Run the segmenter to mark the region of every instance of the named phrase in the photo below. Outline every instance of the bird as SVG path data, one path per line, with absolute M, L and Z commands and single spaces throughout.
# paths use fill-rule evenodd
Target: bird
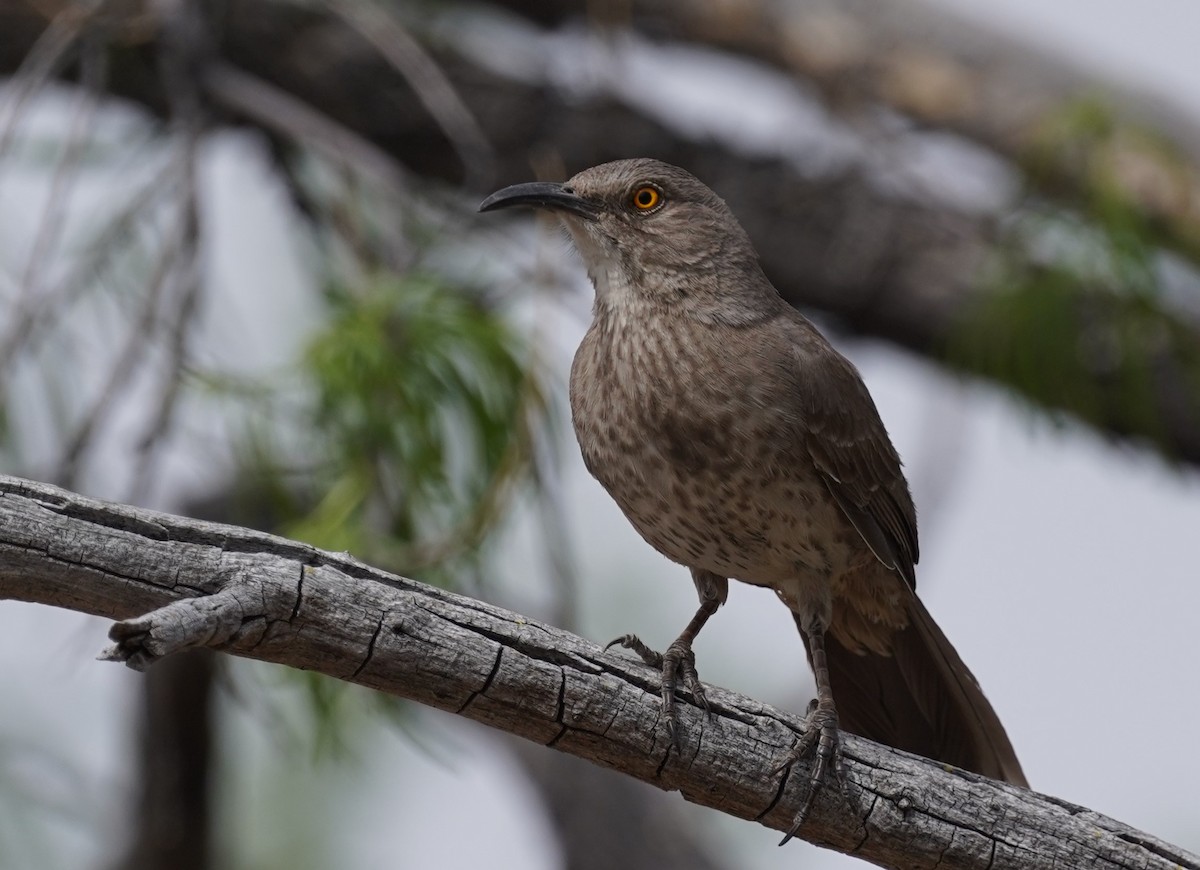
M 814 675 L 818 694 L 808 710 L 805 730 L 776 772 L 812 754 L 808 792 L 784 842 L 799 830 L 823 786 L 837 772 L 842 730 L 1023 787 L 1028 784 L 1003 725 L 969 670 L 915 593 L 919 554 L 916 511 L 898 454 L 860 373 L 808 319 L 784 300 L 765 274 L 750 239 L 725 201 L 688 171 L 654 159 L 637 158 L 606 163 L 581 171 L 565 183 L 529 182 L 505 187 L 482 201 L 481 213 L 522 205 L 550 211 L 564 224 L 594 287 L 593 319 L 572 361 L 570 383 L 572 421 L 584 463 L 648 544 L 690 571 L 701 605 L 683 631 L 660 655 L 631 633 L 614 641 L 661 670 L 664 717 L 673 739 L 678 729 L 675 695 L 680 682 L 704 709 L 707 704 L 692 645 L 701 628 L 726 601 L 730 579 L 771 589 L 794 616 Z

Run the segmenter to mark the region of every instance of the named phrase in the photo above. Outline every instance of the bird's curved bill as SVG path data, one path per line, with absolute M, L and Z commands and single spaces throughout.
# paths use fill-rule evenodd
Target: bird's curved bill
M 600 209 L 598 205 L 580 196 L 562 184 L 550 182 L 529 182 L 506 187 L 488 196 L 478 207 L 479 213 L 515 206 L 539 207 L 568 212 L 586 219 L 593 220 L 599 215 Z

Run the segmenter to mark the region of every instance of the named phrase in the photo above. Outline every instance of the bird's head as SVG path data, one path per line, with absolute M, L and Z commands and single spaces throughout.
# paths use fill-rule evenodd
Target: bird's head
M 724 201 L 689 172 L 660 161 L 642 158 L 606 163 L 580 172 L 565 183 L 537 182 L 513 185 L 496 192 L 480 203 L 480 212 L 515 206 L 532 206 L 554 211 L 566 226 L 596 288 L 598 304 L 618 305 L 630 300 L 707 307 L 723 298 L 738 297 L 742 285 L 764 283 L 750 240 Z

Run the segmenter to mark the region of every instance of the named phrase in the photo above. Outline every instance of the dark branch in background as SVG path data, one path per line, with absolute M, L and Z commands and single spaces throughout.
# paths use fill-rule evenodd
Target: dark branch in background
M 890 340 L 949 365 L 1001 379 L 1044 407 L 1074 413 L 1106 433 L 1149 441 L 1169 457 L 1200 464 L 1200 402 L 1195 367 L 1179 347 L 1200 345 L 1200 326 L 1179 316 L 1168 325 L 1183 338 L 1171 345 L 1146 342 L 1137 363 L 1150 414 L 1130 414 L 1127 396 L 1109 388 L 1119 375 L 1103 365 L 1082 370 L 1088 399 L 1077 398 L 1072 389 L 1039 391 L 954 352 L 995 290 L 983 273 L 995 261 L 1001 236 L 995 218 L 897 197 L 876 187 L 866 166 L 821 178 L 808 177 L 786 160 L 746 157 L 716 142 L 691 142 L 612 98 L 566 96 L 554 86 L 511 81 L 436 47 L 428 51 L 492 146 L 494 175 L 482 188 L 530 178 L 530 155 L 571 169 L 635 154 L 659 157 L 691 168 L 727 198 L 756 242 L 769 275 L 794 304 L 827 312 L 845 329 Z M 834 9 L 814 2 L 795 4 L 795 23 L 780 22 L 775 5 L 660 2 L 631 3 L 629 21 L 651 33 L 707 40 L 797 71 L 819 86 L 834 109 L 874 102 L 897 106 L 932 124 L 958 131 L 1021 163 L 1050 167 L 1036 189 L 1069 202 L 1085 202 L 1110 181 L 1121 189 L 1121 174 L 1078 174 L 1134 165 L 1178 181 L 1179 197 L 1160 201 L 1139 188 L 1127 196 L 1158 227 L 1159 243 L 1191 252 L 1194 168 L 1182 157 L 1170 167 L 1120 154 L 1067 151 L 1067 162 L 1024 151 L 1055 110 L 1092 87 L 1088 78 L 961 26 L 933 25 L 943 15 L 905 6 L 904 14 L 885 13 L 875 1 Z M 397 163 L 417 174 L 460 183 L 465 175 L 460 151 L 403 75 L 338 14 L 261 0 L 230 0 L 210 5 L 218 34 L 202 88 L 214 107 L 267 134 L 281 155 L 299 144 L 337 151 L 339 141 L 351 145 L 341 156 L 384 178 L 397 184 Z M 161 113 L 169 105 L 156 70 L 147 59 L 155 43 L 131 40 L 115 43 L 111 90 Z M 47 24 L 27 5 L 0 8 L 0 71 L 15 71 Z M 1077 335 L 1063 339 L 1081 345 L 1117 326 L 1110 305 L 1080 293 Z M 584 11 L 583 3 L 514 3 L 502 4 L 554 23 Z M 821 64 L 809 37 L 820 32 L 825 47 L 843 45 L 844 55 Z M 978 91 L 972 99 L 954 98 L 951 85 L 958 77 Z M 943 97 L 944 107 L 910 105 L 921 94 Z M 1093 141 L 1111 148 L 1130 139 L 1116 134 Z M 898 40 L 925 33 L 910 51 Z M 1166 116 L 1141 107 L 1156 124 Z M 712 19 L 710 9 L 723 9 L 728 18 Z M 870 47 L 896 44 L 886 53 Z
M 513 741 L 516 755 L 543 798 L 547 815 L 558 829 L 564 867 L 575 870 L 722 870 L 734 867 L 723 860 L 722 850 L 710 844 L 715 838 L 700 836 L 670 804 L 672 797 L 640 781 L 564 753 L 552 752 L 526 741 Z
M 467 173 L 468 178 L 484 183 L 491 175 L 493 152 L 486 136 L 435 59 L 429 55 L 416 39 L 391 15 L 374 5 L 353 0 L 326 0 L 328 6 L 374 47 L 378 53 L 402 76 L 424 108 L 448 138 Z
M 694 802 L 783 831 L 790 825 L 808 779 L 804 764 L 781 776 L 771 770 L 803 729 L 802 720 L 719 688 L 710 688 L 711 718 L 690 704 L 683 705 L 681 746 L 671 746 L 662 727 L 657 675 L 639 662 L 614 655 L 583 639 L 493 606 L 379 571 L 354 560 L 266 534 L 92 500 L 43 484 L 0 476 L 0 595 L 120 619 L 109 634 L 116 642 L 103 656 L 144 668 L 163 657 L 198 645 L 315 671 L 446 710 L 680 793 Z M 844 795 L 832 789 L 822 795 L 801 836 L 886 867 L 1009 870 L 1108 865 L 1119 868 L 1200 870 L 1200 858 L 1080 807 L 848 736 Z
M 606 28 L 631 27 L 646 33 L 718 47 L 768 63 L 815 86 L 835 113 L 847 115 L 886 106 L 929 128 L 956 133 L 1043 175 L 1056 195 L 1077 203 L 1090 199 L 1097 188 L 1113 184 L 1159 226 L 1161 243 L 1198 258 L 1200 247 L 1200 125 L 1165 100 L 1130 90 L 956 16 L 951 10 L 910 0 L 743 0 L 733 3 L 696 3 L 689 0 L 637 0 L 613 5 L 608 16 L 584 0 L 492 0 L 492 5 L 505 7 L 549 27 L 585 17 Z M 1065 110 L 1101 100 L 1111 110 L 1109 134 L 1056 154 L 1046 150 L 1057 141 Z
M 82 104 L 74 113 L 63 150 L 56 166 L 49 195 L 39 220 L 37 233 L 21 279 L 22 308 L 34 305 L 42 294 L 42 274 L 53 260 L 55 251 L 65 226 L 64 214 L 71 185 L 79 170 L 81 159 L 93 127 L 95 115 L 103 99 L 107 73 L 106 48 L 97 32 L 85 32 L 82 47 L 79 100 Z
M 0 8 L 0 20 L 5 26 L 0 29 L 0 49 L 6 54 L 5 73 L 13 76 L 5 112 L 0 118 L 4 125 L 0 130 L 0 156 L 4 156 L 11 145 L 16 127 L 16 121 L 27 102 L 37 94 L 47 82 L 63 72 L 73 48 L 77 46 L 92 17 L 92 10 L 79 5 L 67 5 L 48 18 L 30 8 L 19 8 L 13 3 Z
M 191 650 L 162 662 L 164 667 L 148 674 L 142 690 L 137 752 L 138 771 L 134 783 L 138 793 L 131 841 L 121 859 L 110 870 L 209 870 L 213 849 L 210 840 L 212 762 L 214 737 L 212 705 L 217 658 L 207 650 Z
M 129 501 L 142 504 L 146 499 L 155 475 L 157 450 L 173 423 L 189 359 L 189 339 L 205 287 L 202 277 L 201 259 L 204 237 L 199 210 L 198 169 L 198 151 L 205 124 L 204 100 L 199 90 L 198 75 L 207 65 L 212 46 L 206 23 L 195 4 L 181 1 L 164 7 L 171 11 L 164 15 L 159 66 L 169 102 L 173 144 L 180 167 L 179 219 L 181 230 L 174 268 L 178 281 L 172 309 L 164 319 L 168 327 L 165 370 L 161 373 L 154 413 L 136 446 L 137 454 Z
M 205 73 L 205 85 L 211 99 L 226 112 L 237 115 L 273 136 L 301 145 L 335 162 L 345 161 L 398 192 L 405 189 L 403 169 L 393 157 L 366 139 L 295 97 L 291 93 L 229 65 L 216 64 Z
M 141 721 L 136 747 L 138 807 L 129 817 L 130 843 L 112 870 L 208 870 L 213 866 L 212 807 L 216 735 L 214 713 L 216 658 L 209 650 L 191 650 L 168 661 L 162 672 L 149 674 L 141 687 Z M 199 72 L 206 67 L 212 46 L 205 21 L 194 2 L 163 3 L 157 59 L 169 111 L 172 160 L 177 166 L 178 194 L 175 204 L 178 235 L 163 250 L 161 268 L 170 270 L 172 292 L 154 305 L 165 328 L 165 365 L 159 367 L 154 405 L 137 443 L 129 499 L 138 504 L 146 499 L 157 476 L 159 449 L 174 420 L 189 363 L 189 343 L 205 287 L 200 266 L 204 237 L 199 208 L 198 152 L 205 125 L 205 101 L 199 90 Z M 156 297 L 168 275 L 149 288 Z M 146 334 L 157 325 L 146 323 Z

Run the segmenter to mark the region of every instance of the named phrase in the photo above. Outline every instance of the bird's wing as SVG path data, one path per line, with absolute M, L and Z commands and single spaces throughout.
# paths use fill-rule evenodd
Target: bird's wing
M 911 587 L 915 587 L 914 565 L 919 557 L 915 509 L 899 459 L 866 386 L 854 366 L 827 343 L 806 320 L 794 346 L 799 368 L 800 423 L 807 450 L 837 504 L 882 563 L 902 574 Z

